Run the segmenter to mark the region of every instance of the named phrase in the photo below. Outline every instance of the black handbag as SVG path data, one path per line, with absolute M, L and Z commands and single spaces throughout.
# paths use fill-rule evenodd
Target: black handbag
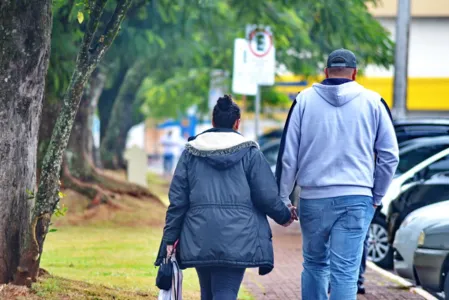
M 162 262 L 159 266 L 159 267 L 156 279 L 156 285 L 159 289 L 167 291 L 171 289 L 172 285 L 173 275 L 174 270 L 173 269 L 173 264 L 171 259 L 174 253 L 175 253 L 175 249 L 177 248 L 178 241 L 176 241 L 173 248 L 173 253 L 167 254 L 165 258 L 163 258 Z M 165 246 L 165 243 L 161 243 L 161 247 Z M 160 253 L 162 249 L 160 249 Z
M 173 275 L 173 265 L 170 257 L 164 259 L 162 263 L 159 267 L 156 279 L 156 285 L 159 289 L 167 291 L 171 289 L 172 285 Z

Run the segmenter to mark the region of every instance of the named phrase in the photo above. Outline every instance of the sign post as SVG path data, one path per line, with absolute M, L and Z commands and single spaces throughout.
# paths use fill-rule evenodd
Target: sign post
M 234 46 L 234 66 L 232 86 L 232 92 L 239 94 L 256 96 L 255 103 L 255 134 L 257 138 L 260 133 L 261 88 L 261 86 L 270 86 L 274 84 L 275 80 L 275 49 L 273 43 L 273 37 L 269 27 L 263 27 L 256 25 L 248 25 L 246 28 L 246 39 L 236 39 Z
M 255 103 L 255 134 L 257 139 L 260 133 L 260 122 L 261 100 L 261 87 L 265 85 L 270 86 L 274 84 L 275 78 L 275 50 L 273 44 L 273 39 L 270 27 L 262 28 L 255 26 L 247 26 L 247 33 L 248 45 L 252 56 L 254 76 L 257 83 L 257 87 Z

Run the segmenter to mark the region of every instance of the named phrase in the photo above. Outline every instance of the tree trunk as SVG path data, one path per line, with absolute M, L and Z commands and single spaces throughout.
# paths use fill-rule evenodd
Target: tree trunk
M 51 138 L 52 133 L 61 105 L 61 101 L 58 101 L 58 99 L 49 95 L 48 93 L 44 93 L 44 97 L 42 102 L 42 112 L 40 125 L 39 130 L 39 134 L 37 158 L 37 182 L 39 182 L 39 176 L 43 160 Z
M 125 78 L 125 76 L 129 68 L 121 68 L 118 72 L 117 76 L 109 88 L 106 88 L 101 95 L 99 101 L 98 105 L 98 109 L 100 120 L 100 141 L 102 142 L 104 138 L 109 121 L 113 106 Z
M 91 123 L 94 112 L 105 81 L 105 76 L 97 71 L 91 77 L 81 99 L 79 108 L 75 119 L 67 148 L 62 177 L 64 187 L 73 189 L 89 197 L 92 201 L 93 205 L 108 202 L 109 198 L 107 194 L 107 191 L 123 194 L 128 194 L 139 197 L 142 196 L 153 196 L 148 190 L 125 181 L 120 181 L 104 174 L 101 170 L 97 169 L 94 163 L 93 152 Z
M 36 187 L 36 166 L 39 123 L 41 114 L 46 72 L 48 68 L 52 22 L 51 0 L 7 0 L 0 3 L 0 179 L 0 283 L 11 282 L 18 268 L 20 258 L 26 246 L 34 201 L 32 196 Z
M 19 266 L 14 277 L 14 283 L 21 285 L 28 284 L 32 281 L 36 280 L 44 241 L 50 224 L 51 216 L 57 207 L 59 200 L 59 194 L 60 184 L 59 180 L 63 156 L 68 143 L 73 124 L 86 82 L 103 57 L 115 38 L 132 0 L 117 0 L 116 8 L 102 35 L 96 38 L 97 31 L 107 0 L 98 0 L 93 2 L 90 8 L 90 16 L 84 35 L 82 44 L 77 57 L 76 64 L 71 80 L 63 101 L 62 107 L 57 119 L 50 143 L 43 161 L 38 190 L 36 194 L 34 207 L 30 226 L 25 240 L 26 244 L 24 249 L 20 254 Z M 32 25 L 41 24 L 42 20 L 35 22 Z
M 93 143 L 92 128 L 93 116 L 100 96 L 104 86 L 105 76 L 97 70 L 92 75 L 81 99 L 79 107 L 73 126 L 66 154 L 68 166 L 71 174 L 82 181 L 90 181 L 93 179 L 92 172 L 92 165 L 94 160 L 93 155 Z
M 108 126 L 104 138 L 101 143 L 100 150 L 102 161 L 105 168 L 114 169 L 125 168 L 126 164 L 123 158 L 123 154 L 126 144 L 127 133 L 133 125 L 133 110 L 137 92 L 142 82 L 148 74 L 148 67 L 145 61 L 139 60 L 134 63 L 134 65 L 128 71 L 121 86 L 117 97 L 114 102 Z
M 103 89 L 106 76 L 99 71 L 97 69 L 92 75 L 84 91 L 73 126 L 66 152 L 66 158 L 63 165 L 62 182 L 65 188 L 70 188 L 88 197 L 96 204 L 107 201 L 108 197 L 102 188 L 89 182 L 93 182 L 95 178 L 94 174 L 95 170 L 93 154 L 93 143 L 92 128 L 93 116 L 100 96 Z

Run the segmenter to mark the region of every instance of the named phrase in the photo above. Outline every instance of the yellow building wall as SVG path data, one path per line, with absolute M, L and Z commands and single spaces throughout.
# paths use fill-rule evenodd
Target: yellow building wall
M 407 101 L 407 109 L 414 111 L 449 111 L 449 78 L 409 78 L 408 84 Z M 386 101 L 391 108 L 393 101 L 393 78 L 379 78 L 361 77 L 356 80 L 364 86 L 379 93 Z M 322 77 L 307 80 L 307 86 L 276 86 L 276 90 L 288 94 L 295 94 L 304 89 L 310 86 L 315 82 L 321 81 Z M 280 82 L 298 82 L 304 80 L 304 78 L 299 76 L 281 76 L 275 81 Z

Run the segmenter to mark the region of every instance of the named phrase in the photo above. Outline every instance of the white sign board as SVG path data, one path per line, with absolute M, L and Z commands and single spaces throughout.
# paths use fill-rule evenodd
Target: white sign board
M 248 41 L 250 53 L 250 61 L 251 67 L 254 72 L 253 75 L 258 85 L 266 85 L 270 86 L 275 84 L 275 49 L 273 45 L 272 34 L 266 30 L 252 30 L 249 35 L 249 41 Z
M 244 39 L 236 39 L 234 46 L 234 65 L 232 87 L 233 93 L 248 95 L 256 95 L 258 85 L 266 85 L 270 86 L 275 84 L 275 49 L 273 45 L 272 37 L 271 33 L 265 30 L 252 30 L 248 36 L 248 40 Z
M 252 73 L 252 66 L 249 59 L 250 53 L 247 40 L 240 38 L 235 40 L 234 47 L 234 63 L 233 68 L 232 89 L 233 93 L 245 95 L 256 95 L 257 91 L 257 83 Z

